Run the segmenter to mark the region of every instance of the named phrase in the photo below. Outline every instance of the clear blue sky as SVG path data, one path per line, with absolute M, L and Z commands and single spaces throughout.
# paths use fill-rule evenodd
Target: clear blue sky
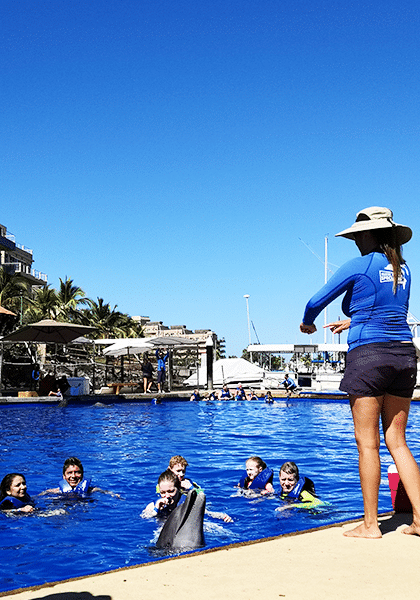
M 1 107 L 0 220 L 18 241 L 34 250 L 35 268 L 46 273 L 53 288 L 67 275 L 92 298 L 100 297 L 124 312 L 191 328 L 211 328 L 225 340 L 228 354 L 240 354 L 248 342 L 245 294 L 249 294 L 250 315 L 262 343 L 295 343 L 309 340 L 298 330 L 306 300 L 324 283 L 324 266 L 314 253 L 323 258 L 324 238 L 328 235 L 330 268 L 358 254 L 353 242 L 333 236 L 352 223 L 358 210 L 373 205 L 391 207 L 396 221 L 413 227 L 414 237 L 404 251 L 413 272 L 411 311 L 420 316 L 419 107 L 420 11 L 418 1 L 346 1 L 214 0 L 208 4 L 189 0 L 106 0 L 3 0 L 0 7 L 1 64 Z M 312 341 L 323 341 L 321 316 Z M 329 310 L 335 320 L 341 313 L 338 300 Z

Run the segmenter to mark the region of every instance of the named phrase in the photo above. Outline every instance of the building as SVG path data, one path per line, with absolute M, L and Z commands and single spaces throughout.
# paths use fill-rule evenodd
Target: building
M 6 227 L 0 224 L 0 265 L 8 274 L 16 274 L 22 277 L 32 286 L 43 286 L 47 284 L 47 275 L 32 268 L 33 260 L 33 251 L 26 247 L 15 242 L 15 236 L 7 231 Z
M 165 337 L 184 337 L 193 340 L 197 342 L 199 354 L 202 354 L 206 352 L 206 343 L 209 337 L 212 337 L 213 344 L 217 351 L 220 358 L 223 358 L 225 353 L 225 340 L 221 339 L 219 340 L 216 333 L 209 329 L 190 330 L 184 325 L 176 325 L 166 326 L 160 321 L 150 321 L 150 317 L 140 316 L 133 316 L 132 318 L 140 323 L 143 329 L 145 337 L 154 337 L 158 336 Z

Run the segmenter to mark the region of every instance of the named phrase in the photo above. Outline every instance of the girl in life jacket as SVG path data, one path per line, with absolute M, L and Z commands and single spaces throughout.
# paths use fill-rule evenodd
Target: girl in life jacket
M 312 508 L 324 503 L 316 496 L 315 487 L 313 481 L 306 477 L 299 476 L 299 470 L 295 462 L 289 461 L 283 464 L 280 469 L 279 476 L 281 488 L 280 493 L 280 498 L 288 503 L 276 508 L 276 511 L 281 511 L 285 509 L 293 507 Z
M 260 492 L 262 494 L 274 493 L 274 488 L 272 484 L 273 480 L 273 470 L 267 467 L 266 463 L 258 456 L 251 456 L 246 462 L 246 469 L 243 473 L 238 486 L 246 490 L 251 489 L 256 492 Z
M 6 511 L 11 510 L 19 512 L 28 513 L 35 510 L 30 497 L 27 493 L 27 487 L 24 475 L 17 473 L 10 473 L 4 477 L 0 485 L 0 510 Z

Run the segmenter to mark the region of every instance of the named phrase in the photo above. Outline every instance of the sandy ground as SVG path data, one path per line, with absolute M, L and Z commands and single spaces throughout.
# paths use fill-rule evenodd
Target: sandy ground
M 197 600 L 254 599 L 260 597 L 270 600 L 279 598 L 321 600 L 380 600 L 395 599 L 412 600 L 420 598 L 420 537 L 401 534 L 402 526 L 411 522 L 410 514 L 381 516 L 382 539 L 370 540 L 343 537 L 343 531 L 353 528 L 354 524 L 346 524 L 244 545 L 238 545 L 141 566 L 122 569 L 108 573 L 46 585 L 37 589 L 21 590 L 0 594 L 4 598 L 19 600 L 151 600 L 167 598 L 174 599 L 186 595 Z

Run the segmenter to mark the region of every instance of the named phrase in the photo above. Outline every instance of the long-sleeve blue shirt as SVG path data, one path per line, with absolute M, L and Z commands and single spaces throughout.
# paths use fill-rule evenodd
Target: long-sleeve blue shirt
M 306 306 L 303 319 L 303 323 L 307 325 L 313 324 L 315 319 L 325 307 L 339 296 L 345 292 L 342 304 L 342 309 L 345 315 L 351 318 L 351 322 L 348 337 L 349 350 L 363 344 L 394 341 L 412 341 L 412 335 L 407 322 L 407 317 L 411 279 L 411 275 L 407 265 L 402 265 L 402 272 L 396 294 L 393 293 L 393 270 L 384 253 L 373 252 L 367 255 L 350 260 L 338 270 L 326 284 L 311 299 Z

